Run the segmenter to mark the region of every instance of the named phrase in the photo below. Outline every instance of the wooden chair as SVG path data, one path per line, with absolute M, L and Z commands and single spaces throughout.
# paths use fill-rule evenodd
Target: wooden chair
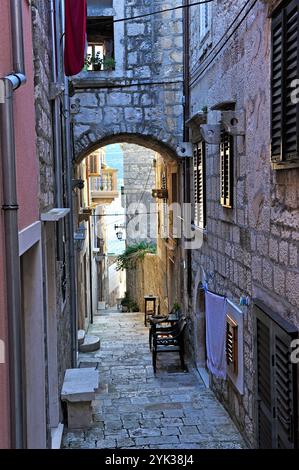
M 172 311 L 166 315 L 160 315 L 152 316 L 150 319 L 149 340 L 149 347 L 151 351 L 152 349 L 153 335 L 157 328 L 165 330 L 165 328 L 173 327 L 177 322 L 178 322 L 179 318 L 177 314 L 174 314 Z
M 185 370 L 184 355 L 184 333 L 187 323 L 185 318 L 182 318 L 173 325 L 169 327 L 165 327 L 159 328 L 156 326 L 152 334 L 153 338 L 152 357 L 154 373 L 156 373 L 156 365 L 157 355 L 161 353 L 170 352 L 179 352 L 181 363 L 182 369 Z

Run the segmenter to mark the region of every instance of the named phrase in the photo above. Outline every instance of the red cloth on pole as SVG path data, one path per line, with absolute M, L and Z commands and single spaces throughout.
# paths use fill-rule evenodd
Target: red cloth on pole
M 85 0 L 65 0 L 65 49 L 64 53 L 65 73 L 66 76 L 70 76 L 78 74 L 84 68 L 86 41 L 87 4 Z

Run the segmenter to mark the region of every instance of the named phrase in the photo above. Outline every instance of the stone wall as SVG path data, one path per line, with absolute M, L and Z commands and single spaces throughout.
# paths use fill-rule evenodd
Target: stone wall
M 158 256 L 153 254 L 147 254 L 144 259 L 137 262 L 136 269 L 130 270 L 127 271 L 127 291 L 132 299 L 137 302 L 138 305 L 141 312 L 144 312 L 144 295 L 153 295 L 159 297 L 160 301 L 160 310 L 162 315 L 168 313 L 168 308 L 165 307 L 165 298 L 167 298 L 167 288 L 165 283 L 166 279 L 163 264 Z
M 151 214 L 152 208 L 156 201 L 152 196 L 152 189 L 155 188 L 155 173 L 156 153 L 143 147 L 130 144 L 122 144 L 124 160 L 124 207 L 128 208 L 132 204 L 138 207 L 140 212 L 145 212 Z M 156 244 L 157 240 L 153 234 L 156 234 L 156 216 L 154 213 L 151 218 L 148 214 L 147 220 L 148 222 L 148 228 L 147 233 L 137 238 L 131 237 L 129 232 L 127 232 L 126 239 L 127 246 L 144 241 L 151 242 Z M 127 225 L 130 221 L 132 216 L 127 216 Z
M 52 103 L 49 96 L 50 86 L 52 79 L 51 67 L 52 55 L 51 30 L 49 8 L 49 3 L 42 0 L 32 0 L 31 4 L 32 10 L 34 54 L 35 92 L 37 152 L 39 160 L 40 180 L 39 190 L 40 212 L 46 212 L 55 206 L 55 185 L 53 144 L 54 140 L 52 116 Z M 54 286 L 53 291 L 48 293 L 48 297 L 55 298 L 58 335 L 57 343 L 59 391 L 62 385 L 65 370 L 71 366 L 71 356 L 72 352 L 71 339 L 70 297 L 69 278 L 67 274 L 67 287 L 66 300 L 62 303 L 62 273 L 63 267 L 62 262 L 56 261 L 55 279 L 49 283 Z M 50 265 L 53 259 L 57 260 L 56 244 L 53 244 L 54 248 L 49 256 L 50 260 L 44 259 L 45 269 L 48 261 Z M 68 247 L 67 245 L 66 262 L 66 274 L 68 271 Z M 51 314 L 46 309 L 46 315 Z M 55 229 L 55 237 L 58 234 Z M 46 337 L 45 341 L 51 340 Z
M 202 267 L 212 275 L 211 289 L 238 302 L 241 295 L 248 295 L 250 299 L 261 298 L 280 315 L 299 327 L 299 281 L 298 248 L 299 235 L 298 170 L 272 171 L 270 161 L 270 46 L 271 20 L 267 16 L 269 4 L 259 1 L 231 39 L 205 71 L 204 56 L 199 56 L 194 45 L 191 60 L 193 75 L 201 74 L 191 90 L 192 115 L 206 106 L 211 107 L 217 103 L 232 99 L 236 100 L 236 109 L 246 109 L 246 136 L 235 138 L 234 173 L 234 200 L 233 209 L 225 209 L 220 205 L 219 150 L 217 146 L 207 145 L 206 174 L 207 202 L 207 230 L 202 249 L 192 252 L 194 279 Z M 217 395 L 226 405 L 251 445 L 255 446 L 254 413 L 254 326 L 253 305 L 245 314 L 244 335 L 245 395 L 240 397 L 231 384 L 213 380 L 213 387 Z M 244 6 L 245 1 L 225 1 L 225 7 L 213 5 L 213 24 L 211 45 L 207 47 L 207 54 L 221 37 L 228 24 L 232 22 L 237 12 Z M 220 113 L 208 110 L 208 122 L 214 124 L 219 121 Z M 192 13 L 193 28 L 198 18 L 195 6 Z M 197 313 L 193 310 L 192 315 L 195 323 Z
M 183 49 L 182 26 L 182 9 L 174 11 L 130 21 L 115 23 L 115 35 L 116 67 L 115 71 L 83 72 L 73 79 L 75 93 L 72 99 L 72 106 L 76 154 L 79 159 L 96 145 L 115 142 L 130 142 L 147 146 L 157 151 L 161 150 L 161 146 L 175 154 L 177 142 L 183 140 Z M 115 19 L 145 14 L 168 7 L 170 3 L 165 1 L 147 2 L 139 0 L 114 0 Z M 173 0 L 172 6 L 181 5 L 180 0 Z

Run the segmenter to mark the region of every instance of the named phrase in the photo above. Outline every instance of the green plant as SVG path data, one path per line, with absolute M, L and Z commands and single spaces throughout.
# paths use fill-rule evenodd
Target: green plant
M 136 244 L 127 247 L 123 254 L 118 256 L 116 262 L 116 268 L 119 272 L 119 270 L 126 270 L 135 269 L 137 261 L 144 259 L 145 255 L 149 253 L 156 254 L 156 247 L 153 243 L 145 242 L 140 243 Z
M 122 307 L 125 307 L 127 311 L 132 312 L 139 312 L 139 307 L 137 303 L 133 300 L 132 300 L 127 292 L 125 293 L 125 297 L 121 302 Z
M 115 67 L 115 63 L 116 65 L 115 59 L 112 57 L 105 57 L 102 62 L 105 71 L 106 70 L 113 70 Z
M 172 310 L 173 312 L 177 312 L 181 310 L 181 306 L 176 300 L 173 305 Z
M 85 65 L 84 70 L 90 70 L 91 66 L 93 71 L 106 70 L 113 70 L 115 67 L 115 59 L 112 57 L 104 57 L 103 59 L 98 51 L 95 56 L 91 54 L 88 54 L 85 60 Z

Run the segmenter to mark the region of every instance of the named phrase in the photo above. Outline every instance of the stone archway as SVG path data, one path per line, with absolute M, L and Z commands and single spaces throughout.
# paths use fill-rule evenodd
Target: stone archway
M 75 82 L 75 93 L 71 100 L 71 109 L 74 137 L 74 144 L 76 159 L 81 159 L 87 150 L 97 147 L 100 141 L 103 145 L 120 142 L 120 140 L 145 146 L 162 153 L 176 155 L 177 145 L 183 141 L 183 122 L 182 83 L 165 83 L 161 86 L 151 87 L 144 85 L 138 85 L 126 88 L 116 84 L 110 88 L 99 82 L 89 85 L 79 84 Z
M 80 163 L 86 156 L 95 150 L 112 144 L 129 143 L 150 149 L 158 153 L 166 160 L 172 160 L 177 158 L 176 149 L 173 147 L 155 138 L 156 137 L 142 134 L 131 133 L 111 134 L 111 130 L 103 135 L 101 131 L 99 138 L 97 140 L 95 137 L 91 138 L 89 134 L 83 134 L 77 142 L 75 155 L 76 163 Z

